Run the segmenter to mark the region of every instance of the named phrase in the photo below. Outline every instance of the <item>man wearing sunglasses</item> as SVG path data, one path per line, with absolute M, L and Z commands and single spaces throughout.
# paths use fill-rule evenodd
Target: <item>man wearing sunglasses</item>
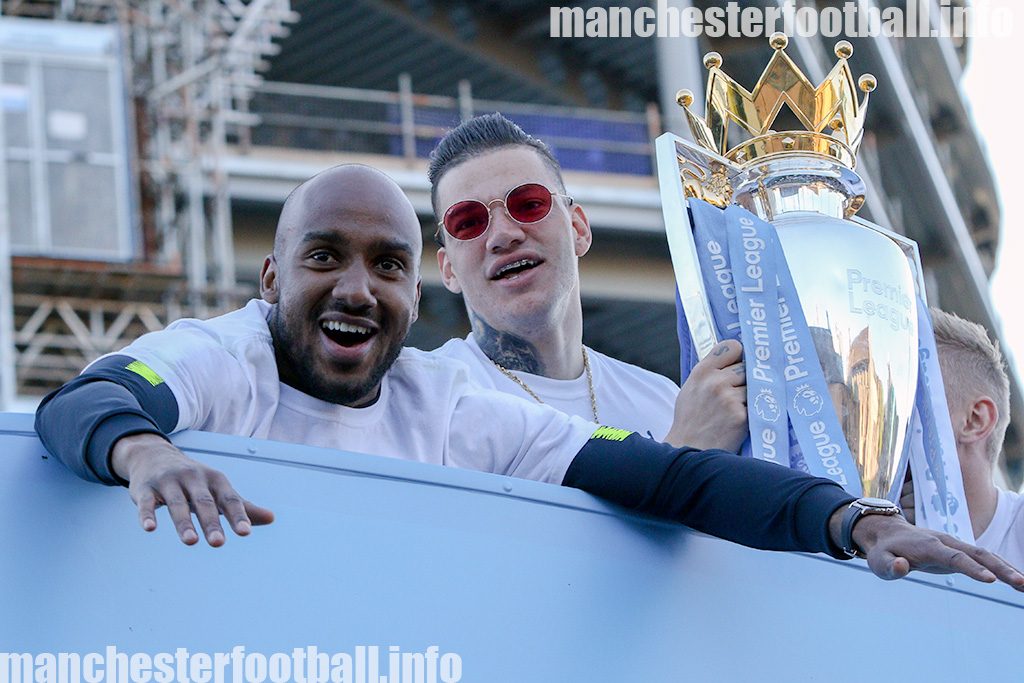
M 445 287 L 463 296 L 473 329 L 467 338 L 451 340 L 435 353 L 466 362 L 479 385 L 544 403 L 589 420 L 623 427 L 675 445 L 737 451 L 746 435 L 745 378 L 738 341 L 721 345 L 696 367 L 681 390 L 667 378 L 584 347 L 578 259 L 590 249 L 592 235 L 584 209 L 566 194 L 558 163 L 545 143 L 532 137 L 499 113 L 472 118 L 448 133 L 433 151 L 429 170 L 433 204 L 438 220 L 438 261 Z
M 767 549 L 827 552 L 839 558 L 861 550 L 878 576 L 897 579 L 911 570 L 960 571 L 980 581 L 1002 580 L 1024 591 L 1024 577 L 996 556 L 946 536 L 912 527 L 900 517 L 862 514 L 839 485 L 769 463 L 721 452 L 676 448 L 621 429 L 607 428 L 507 394 L 477 390 L 461 362 L 402 347 L 419 302 L 420 224 L 411 205 L 394 181 L 370 167 L 351 165 L 329 169 L 300 186 L 284 204 L 272 253 L 265 260 L 261 278 L 261 298 L 234 312 L 207 321 L 181 320 L 91 364 L 79 377 L 45 398 L 36 415 L 36 429 L 47 448 L 83 479 L 127 486 L 145 531 L 157 528 L 156 509 L 165 504 L 181 541 L 198 543 L 193 513 L 212 547 L 225 543 L 221 514 L 238 535 L 248 535 L 252 525 L 271 523 L 274 514 L 242 499 L 223 474 L 187 457 L 164 436 L 187 428 L 339 448 L 480 470 L 580 488 L 630 508 L 671 519 L 735 542 Z

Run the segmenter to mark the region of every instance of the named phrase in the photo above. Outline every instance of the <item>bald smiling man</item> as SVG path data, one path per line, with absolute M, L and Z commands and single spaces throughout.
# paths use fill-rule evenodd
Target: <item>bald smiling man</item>
M 825 552 L 842 558 L 850 548 L 866 553 L 871 569 L 884 578 L 898 578 L 912 569 L 962 572 L 981 581 L 1001 580 L 1024 589 L 1024 577 L 994 555 L 942 535 L 917 529 L 898 517 L 863 516 L 852 527 L 841 523 L 851 497 L 833 482 L 723 451 L 676 448 L 624 430 L 605 427 L 511 395 L 477 389 L 464 363 L 402 347 L 416 315 L 420 291 L 421 226 L 410 203 L 393 181 L 370 167 L 349 164 L 327 170 L 298 187 L 283 207 L 274 246 L 261 271 L 261 296 L 241 309 L 207 321 L 183 319 L 93 363 L 83 374 L 46 398 L 37 413 L 36 428 L 47 448 L 84 480 L 127 486 L 145 531 L 157 528 L 156 508 L 166 505 L 180 539 L 188 545 L 199 541 L 193 514 L 212 547 L 225 543 L 221 514 L 238 536 L 273 520 L 272 512 L 242 499 L 223 474 L 188 457 L 167 441 L 166 434 L 192 429 L 292 442 L 485 471 L 580 488 L 635 510 L 665 517 L 726 539 L 758 548 Z

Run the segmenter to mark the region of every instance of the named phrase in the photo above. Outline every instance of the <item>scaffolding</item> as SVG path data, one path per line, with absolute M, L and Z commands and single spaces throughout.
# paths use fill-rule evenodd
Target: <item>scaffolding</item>
M 9 363 L 0 369 L 0 410 L 9 405 L 13 385 L 20 394 L 38 394 L 72 377 L 87 363 L 182 315 L 205 317 L 234 307 L 250 293 L 236 284 L 229 191 L 224 159 L 228 144 L 246 147 L 258 118 L 249 112 L 249 103 L 271 56 L 279 50 L 274 41 L 287 35 L 287 25 L 299 19 L 287 0 L 3 0 L 0 5 L 2 15 L 61 21 L 112 24 L 118 27 L 133 144 L 130 155 L 136 246 L 132 264 L 99 264 L 73 259 L 46 259 L 1 255 L 0 277 L 10 268 L 13 291 L 0 305 L 13 324 L 2 330 L 6 347 L 13 343 L 17 381 L 10 382 Z
M 259 122 L 249 111 L 249 102 L 261 81 L 258 73 L 268 67 L 265 58 L 276 53 L 275 39 L 286 35 L 286 23 L 298 20 L 287 0 L 218 1 L 203 0 L 175 3 L 145 0 L 132 15 L 132 63 L 145 82 L 138 111 L 145 115 L 139 143 L 144 155 L 144 189 L 153 199 L 154 257 L 162 264 L 184 260 L 192 307 L 203 316 L 208 300 L 204 293 L 214 290 L 219 308 L 230 305 L 236 285 L 230 205 L 224 162 L 225 149 L 230 139 L 246 147 L 249 128 Z

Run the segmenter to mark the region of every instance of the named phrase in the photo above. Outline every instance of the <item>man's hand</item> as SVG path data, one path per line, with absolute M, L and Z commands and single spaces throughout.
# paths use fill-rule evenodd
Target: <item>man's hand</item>
M 700 449 L 721 449 L 737 453 L 748 433 L 746 400 L 745 369 L 742 359 L 742 345 L 733 339 L 719 343 L 703 360 L 696 365 L 681 389 L 676 401 L 673 425 L 664 441 L 676 447 L 689 446 Z
M 869 567 L 875 575 L 887 580 L 902 578 L 913 570 L 942 574 L 960 573 L 982 582 L 991 583 L 998 579 L 1024 593 L 1024 576 L 996 554 L 963 542 L 949 535 L 916 527 L 908 523 L 902 516 L 864 515 L 855 524 L 852 535 L 856 547 L 866 554 Z M 829 528 L 833 542 L 839 545 L 844 505 L 830 517 Z
M 181 541 L 190 546 L 198 542 L 198 535 L 192 522 L 192 512 L 196 515 L 209 545 L 219 547 L 226 541 L 219 514 L 224 515 L 236 535 L 245 536 L 251 532 L 251 526 L 269 524 L 275 518 L 271 511 L 244 500 L 234 489 L 222 473 L 189 458 L 163 438 L 154 434 L 138 434 L 119 439 L 112 448 L 111 465 L 116 474 L 129 482 L 129 492 L 139 511 L 140 524 L 145 531 L 154 531 L 157 526 L 155 511 L 160 505 L 166 505 Z

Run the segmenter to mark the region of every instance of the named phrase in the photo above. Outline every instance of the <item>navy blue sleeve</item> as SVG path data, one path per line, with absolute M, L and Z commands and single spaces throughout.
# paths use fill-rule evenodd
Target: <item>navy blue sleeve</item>
M 848 557 L 829 539 L 828 519 L 840 507 L 855 499 L 831 480 L 811 476 L 779 465 L 716 450 L 702 451 L 686 448 L 679 449 L 635 434 L 610 440 L 599 437 L 600 430 L 584 446 L 568 468 L 562 485 L 578 488 L 632 509 L 682 523 L 696 530 L 747 546 L 767 550 L 823 552 L 844 560 Z
M 113 355 L 97 361 L 81 375 L 45 397 L 36 412 L 35 428 L 46 448 L 76 474 L 86 480 L 112 485 L 125 484 L 111 469 L 109 459 L 113 444 L 122 437 L 142 433 L 167 434 L 174 430 L 178 419 L 178 407 L 172 392 L 161 378 L 143 363 L 125 355 Z

